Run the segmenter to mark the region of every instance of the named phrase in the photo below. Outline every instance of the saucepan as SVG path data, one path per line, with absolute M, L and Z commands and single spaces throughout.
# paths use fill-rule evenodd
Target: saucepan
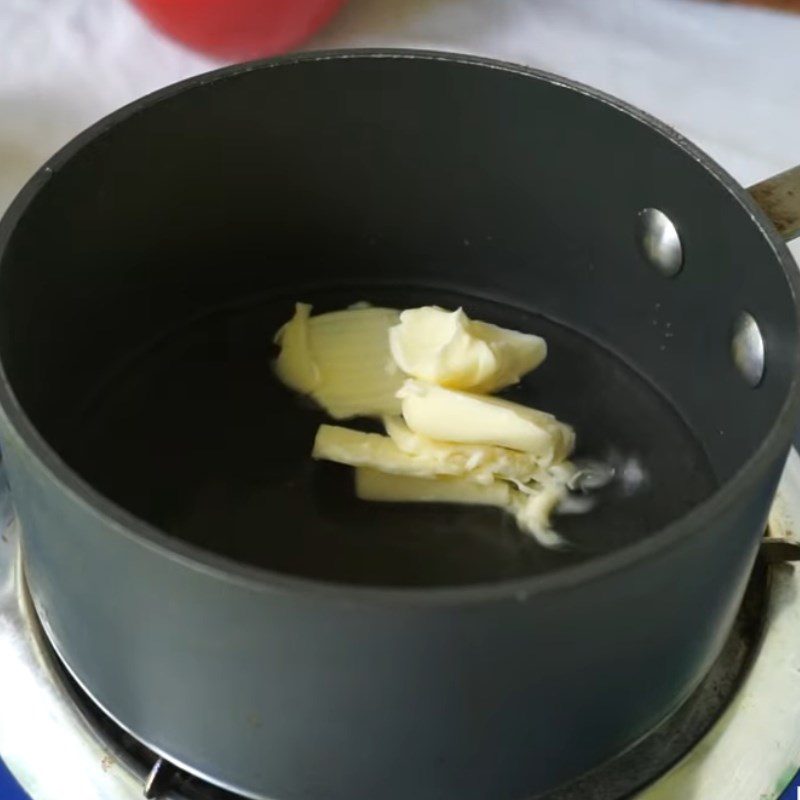
M 551 790 L 621 752 L 672 713 L 702 679 L 726 639 L 752 568 L 798 411 L 798 275 L 783 240 L 797 231 L 800 174 L 791 171 L 748 192 L 681 135 L 618 100 L 550 74 L 467 56 L 409 51 L 311 53 L 227 68 L 157 92 L 109 116 L 69 144 L 36 173 L 8 211 L 0 228 L 0 439 L 22 533 L 25 572 L 40 620 L 63 664 L 103 710 L 165 759 L 247 797 L 298 800 L 524 799 Z M 273 336 L 299 300 L 320 312 L 362 302 L 399 308 L 434 304 L 548 339 L 549 358 L 514 390 L 516 399 L 557 414 L 577 431 L 577 455 L 613 464 L 616 473 L 590 511 L 554 520 L 569 547 L 548 551 L 493 508 L 370 504 L 355 499 L 348 470 L 308 458 L 320 412 L 297 401 L 272 375 Z

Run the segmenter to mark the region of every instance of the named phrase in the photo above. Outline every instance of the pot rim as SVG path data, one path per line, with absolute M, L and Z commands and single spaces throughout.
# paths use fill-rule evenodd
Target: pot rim
M 35 428 L 15 396 L 0 359 L 0 418 L 4 419 L 7 437 L 26 453 L 36 468 L 89 512 L 102 518 L 106 526 L 191 568 L 260 592 L 302 593 L 348 604 L 459 605 L 496 601 L 521 602 L 543 593 L 564 590 L 607 577 L 682 543 L 710 523 L 743 494 L 751 490 L 790 446 L 800 405 L 800 344 L 794 353 L 794 375 L 780 411 L 762 442 L 731 478 L 691 511 L 642 539 L 613 552 L 553 572 L 522 578 L 457 586 L 405 587 L 362 586 L 290 575 L 233 560 L 180 539 L 144 521 L 100 493 L 66 464 Z M 609 106 L 657 132 L 706 169 L 739 204 L 768 241 L 790 287 L 795 306 L 797 342 L 800 342 L 800 271 L 773 224 L 745 189 L 710 157 L 671 127 L 628 103 L 589 86 L 540 70 L 484 57 L 437 51 L 396 48 L 372 48 L 311 51 L 227 66 L 171 84 L 123 106 L 83 131 L 52 156 L 22 188 L 0 221 L 0 263 L 16 227 L 37 194 L 72 156 L 133 115 L 182 92 L 254 71 L 290 66 L 299 63 L 338 60 L 377 59 L 440 61 L 501 71 L 553 84 Z

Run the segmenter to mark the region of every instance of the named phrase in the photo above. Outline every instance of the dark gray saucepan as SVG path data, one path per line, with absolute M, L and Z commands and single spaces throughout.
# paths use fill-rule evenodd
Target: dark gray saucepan
M 791 438 L 798 402 L 798 278 L 781 236 L 751 195 L 681 136 L 625 104 L 564 80 L 511 65 L 443 53 L 359 51 L 304 55 L 225 69 L 158 92 L 101 121 L 54 156 L 21 192 L 0 226 L 0 348 L 3 451 L 21 524 L 29 586 L 48 634 L 68 668 L 96 701 L 124 727 L 176 764 L 248 796 L 276 800 L 523 800 L 563 783 L 624 749 L 676 708 L 703 676 L 724 640 L 742 595 Z M 544 551 L 494 510 L 379 506 L 355 502 L 346 469 L 310 463 L 308 451 L 320 414 L 299 403 L 270 376 L 271 336 L 297 299 L 323 310 L 354 302 L 462 305 L 478 317 L 547 336 L 551 357 L 511 395 L 552 411 L 577 427 L 580 455 L 608 459 L 618 471 L 593 512 L 556 523 L 574 545 L 560 554 Z M 760 186 L 759 196 L 789 236 L 794 173 Z

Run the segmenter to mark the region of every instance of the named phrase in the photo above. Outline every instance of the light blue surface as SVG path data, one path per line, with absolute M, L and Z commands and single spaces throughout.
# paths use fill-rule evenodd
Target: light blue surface
M 795 776 L 791 783 L 780 797 L 779 800 L 800 800 L 800 771 Z
M 0 760 L 0 800 L 29 800 L 28 795 L 25 794 L 5 767 L 5 766 Z

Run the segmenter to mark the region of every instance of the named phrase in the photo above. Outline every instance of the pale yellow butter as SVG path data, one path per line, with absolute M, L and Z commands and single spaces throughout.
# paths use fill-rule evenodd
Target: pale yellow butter
M 382 417 L 387 436 L 333 425 L 320 425 L 311 456 L 355 467 L 356 494 L 360 499 L 389 502 L 455 503 L 497 506 L 515 517 L 520 527 L 546 546 L 558 546 L 563 541 L 549 526 L 550 513 L 566 498 L 575 467 L 567 460 L 574 446 L 574 430 L 550 414 L 483 394 L 511 384 L 543 361 L 547 351 L 543 339 L 469 319 L 461 309 L 451 313 L 434 306 L 404 311 L 363 306 L 311 317 L 311 306 L 298 302 L 294 316 L 275 336 L 281 350 L 275 365 L 277 376 L 289 387 L 312 397 L 335 419 L 364 416 Z
M 327 460 L 355 467 L 367 467 L 394 474 L 422 477 L 433 477 L 439 475 L 464 475 L 464 470 L 455 463 L 438 462 L 429 452 L 414 455 L 404 452 L 388 437 L 379 434 L 367 433 L 338 426 L 321 425 L 316 435 L 311 457 L 320 460 Z
M 299 302 L 295 306 L 295 313 L 291 320 L 281 327 L 275 336 L 275 342 L 281 346 L 280 354 L 275 363 L 276 374 L 283 383 L 298 392 L 309 395 L 320 384 L 320 372 L 312 356 L 309 341 L 309 321 L 311 305 Z
M 566 489 L 555 484 L 547 486 L 538 486 L 527 492 L 520 491 L 505 481 L 497 480 L 487 484 L 481 484 L 462 477 L 441 477 L 435 478 L 393 474 L 366 467 L 358 467 L 355 471 L 355 489 L 357 498 L 367 501 L 413 503 L 447 503 L 490 506 L 500 508 L 514 515 L 520 528 L 530 534 L 543 546 L 554 548 L 563 546 L 564 539 L 550 527 L 549 518 L 553 510 L 566 493 Z
M 550 526 L 550 517 L 552 513 L 567 495 L 566 485 L 553 482 L 549 485 L 539 486 L 532 492 L 513 492 L 508 510 L 513 513 L 520 528 L 534 536 L 541 545 L 550 548 L 558 548 L 565 544 L 564 539 Z
M 460 444 L 435 441 L 413 433 L 400 418 L 386 418 L 385 423 L 388 436 L 363 432 L 339 426 L 321 425 L 317 432 L 311 456 L 318 460 L 328 460 L 355 467 L 367 467 L 395 474 L 423 477 L 458 476 L 474 483 L 488 484 L 499 478 L 520 486 L 532 482 L 550 482 L 554 480 L 554 467 L 545 468 L 532 455 L 499 447 Z
M 549 517 L 553 509 L 566 497 L 569 480 L 574 473 L 574 467 L 567 461 L 544 469 L 526 454 L 493 447 L 454 444 L 425 440 L 409 430 L 402 421 L 393 418 L 385 420 L 392 437 L 358 431 L 338 426 L 322 425 L 318 430 L 312 454 L 314 458 L 329 460 L 356 468 L 356 493 L 359 499 L 392 502 L 458 503 L 498 506 L 514 515 L 520 527 L 546 546 L 558 546 L 562 539 L 549 527 Z
M 399 413 L 400 403 L 396 395 L 405 377 L 392 358 L 389 346 L 388 331 L 399 320 L 399 313 L 394 309 L 363 307 L 310 316 L 310 305 L 297 303 L 295 316 L 277 332 L 276 341 L 282 348 L 275 364 L 277 376 L 292 389 L 311 396 L 334 418 L 341 419 L 357 416 L 379 416 Z
M 547 352 L 546 342 L 541 337 L 504 329 L 494 325 L 469 319 L 462 309 L 450 312 L 434 305 L 403 311 L 400 315 L 400 322 L 391 329 L 389 334 L 392 356 L 401 369 L 409 375 L 432 384 L 480 393 L 494 392 L 518 382 L 522 376 L 536 367 L 545 359 Z
M 488 484 L 478 484 L 464 478 L 452 477 L 429 478 L 392 474 L 373 469 L 361 467 L 355 470 L 355 485 L 357 497 L 364 500 L 390 502 L 447 503 L 496 506 L 502 508 L 509 508 L 511 504 L 511 490 L 509 484 L 497 480 Z
M 520 484 L 539 479 L 543 474 L 543 467 L 536 455 L 502 447 L 437 441 L 412 431 L 401 417 L 384 418 L 385 429 L 388 435 L 401 451 L 414 456 L 423 456 L 435 463 L 439 474 L 468 474 L 473 482 L 489 482 L 497 477 Z
M 419 381 L 407 380 L 399 393 L 402 403 L 402 415 L 409 428 L 414 432 L 439 441 L 498 446 L 533 454 L 544 465 L 563 460 L 570 454 L 574 445 L 574 433 L 570 426 L 563 424 L 550 414 L 497 398 L 477 395 L 432 385 Z

